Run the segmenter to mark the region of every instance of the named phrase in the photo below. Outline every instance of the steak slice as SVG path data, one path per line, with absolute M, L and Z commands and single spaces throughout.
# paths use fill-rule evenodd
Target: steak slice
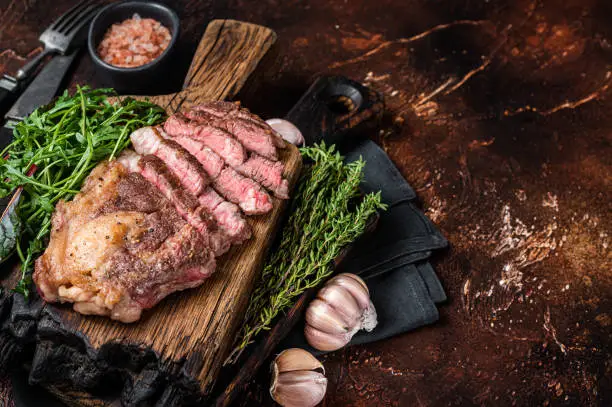
M 254 181 L 239 174 L 232 168 L 226 166 L 221 172 L 213 184 L 215 189 L 221 193 L 226 199 L 237 204 L 247 214 L 261 214 L 269 212 L 273 207 L 270 196 Z
M 257 123 L 261 126 L 264 127 L 261 123 L 265 124 L 265 122 L 245 108 L 242 108 L 239 103 L 223 101 L 212 101 L 210 102 L 192 107 L 193 110 L 202 111 L 217 116 L 217 117 L 226 119 L 233 118 L 239 118 Z
M 42 297 L 47 301 L 71 302 L 77 312 L 107 316 L 123 322 L 132 322 L 140 318 L 143 309 L 151 307 L 172 292 L 201 284 L 215 269 L 214 255 L 202 236 L 179 216 L 171 203 L 163 197 L 157 189 L 138 174 L 130 172 L 116 161 L 104 162 L 96 167 L 85 181 L 81 192 L 70 202 L 59 201 L 52 218 L 51 240 L 44 253 L 36 260 L 33 278 Z
M 200 141 L 220 156 L 228 165 L 237 166 L 243 163 L 247 157 L 245 150 L 238 140 L 225 130 L 214 126 L 204 125 L 191 121 L 182 114 L 178 113 L 169 117 L 164 124 L 164 129 L 166 133 L 173 137 L 177 137 L 186 136 Z
M 223 159 L 202 142 L 186 136 L 179 136 L 172 139 L 180 145 L 197 159 L 211 179 L 216 179 L 225 165 Z M 165 132 L 161 136 L 169 137 Z
M 251 229 L 248 223 L 244 218 L 237 205 L 223 199 L 213 188 L 209 187 L 198 198 L 200 205 L 208 210 L 230 238 L 233 244 L 239 244 L 250 238 L 252 233 Z
M 105 277 L 116 285 L 121 285 L 128 290 L 131 299 L 137 303 L 141 309 L 150 308 L 170 293 L 176 291 L 198 286 L 214 272 L 216 265 L 215 258 L 211 250 L 202 249 L 206 246 L 201 235 L 190 224 L 185 224 L 179 231 L 166 240 L 156 251 L 136 257 L 127 251 L 120 251 L 108 260 L 109 267 Z
M 133 146 L 137 153 L 144 155 L 154 155 L 163 161 L 181 181 L 181 182 L 190 192 L 196 196 L 200 194 L 209 183 L 208 177 L 195 157 L 188 152 L 173 140 L 162 137 L 163 129 L 156 127 L 144 127 L 133 132 L 130 136 Z
M 201 234 L 210 245 L 214 253 L 218 256 L 226 252 L 230 246 L 230 241 L 223 231 L 219 229 L 206 209 L 200 206 L 196 198 L 182 188 L 179 179 L 171 173 L 160 159 L 152 155 L 141 156 L 130 150 L 125 150 L 117 160 L 130 171 L 139 173 L 159 190 L 175 207 L 178 213 Z
M 269 133 L 275 146 L 279 148 L 286 148 L 286 142 L 264 121 L 256 115 L 252 114 L 248 109 L 240 107 L 240 103 L 235 103 L 223 101 L 215 101 L 193 107 L 192 110 L 201 111 L 226 120 L 234 118 L 240 119 L 248 122 L 255 126 L 256 126 Z
M 247 161 L 237 168 L 238 172 L 247 177 L 249 177 L 260 183 L 268 189 L 273 192 L 276 197 L 282 199 L 289 199 L 288 191 L 289 189 L 288 181 L 282 178 L 284 167 L 282 163 L 278 161 L 272 161 L 256 154 L 252 154 Z
M 216 116 L 206 111 L 193 109 L 184 112 L 185 117 L 194 121 L 203 126 L 210 126 L 223 129 L 231 134 L 242 143 L 245 148 L 260 155 L 273 160 L 278 160 L 278 156 L 276 150 L 270 131 L 254 124 L 254 122 L 237 117 L 227 119 Z

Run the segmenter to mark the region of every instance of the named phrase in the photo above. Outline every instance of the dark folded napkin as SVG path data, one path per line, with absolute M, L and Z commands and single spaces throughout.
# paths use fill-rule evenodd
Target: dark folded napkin
M 363 344 L 391 337 L 437 321 L 439 316 L 436 304 L 446 300 L 446 295 L 428 259 L 433 251 L 447 246 L 447 242 L 430 220 L 415 206 L 416 194 L 383 150 L 371 141 L 365 140 L 343 151 L 348 163 L 362 157 L 366 162 L 361 190 L 366 193 L 381 191 L 382 201 L 390 207 L 381 213 L 376 229 L 358 241 L 340 266 L 339 272 L 348 272 L 360 275 L 367 284 L 378 315 L 378 326 L 371 332 L 362 331 L 355 335 L 350 344 Z M 281 344 L 280 349 L 298 346 L 319 354 L 307 345 L 303 333 L 304 324 L 301 320 Z

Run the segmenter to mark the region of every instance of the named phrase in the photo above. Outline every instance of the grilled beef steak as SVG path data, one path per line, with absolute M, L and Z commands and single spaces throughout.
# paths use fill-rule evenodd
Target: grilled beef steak
M 258 214 L 268 212 L 272 206 L 270 197 L 257 183 L 247 177 L 257 173 L 259 179 L 266 179 L 266 184 L 272 186 L 279 191 L 275 194 L 281 198 L 286 198 L 286 182 L 279 181 L 274 178 L 274 174 L 268 174 L 265 167 L 261 165 L 253 165 L 249 166 L 246 153 L 241 154 L 232 147 L 237 140 L 230 137 L 227 141 L 221 141 L 215 137 L 206 136 L 211 134 L 208 128 L 203 129 L 201 125 L 196 122 L 190 122 L 183 114 L 176 114 L 169 118 L 164 125 L 165 132 L 162 136 L 169 137 L 183 147 L 198 159 L 214 183 L 216 189 L 229 200 L 239 205 L 246 214 Z M 276 161 L 280 166 L 281 174 L 283 169 L 282 163 Z M 271 161 L 270 166 L 275 165 Z
M 203 239 L 207 242 L 216 255 L 221 255 L 229 249 L 230 243 L 223 230 L 213 220 L 211 215 L 206 208 L 201 207 L 197 199 L 182 187 L 179 179 L 173 175 L 164 162 L 154 156 L 141 156 L 127 149 L 117 160 L 130 171 L 141 175 L 152 184 L 172 203 L 179 214 L 202 235 Z
M 268 132 L 263 131 L 252 122 L 238 117 L 229 120 L 216 116 L 205 111 L 192 110 L 184 113 L 185 117 L 195 122 L 201 127 L 201 131 L 205 131 L 208 129 L 221 129 L 235 136 L 244 146 L 248 150 L 259 154 L 273 160 L 278 160 L 276 149 L 271 136 Z
M 118 162 L 102 163 L 91 172 L 81 192 L 72 202 L 59 202 L 53 217 L 50 243 L 44 254 L 36 261 L 34 277 L 38 290 L 46 301 L 74 302 L 74 310 L 86 314 L 106 315 L 124 322 L 131 322 L 140 318 L 142 309 L 149 308 L 171 292 L 198 285 L 216 269 L 214 256 L 203 236 L 180 216 L 169 201 L 139 174 L 130 172 Z
M 135 151 L 125 150 L 116 161 L 100 163 L 87 178 L 79 194 L 70 202 L 58 202 L 53 218 L 50 242 L 44 254 L 36 261 L 34 279 L 41 296 L 47 301 L 71 302 L 76 311 L 86 314 L 104 315 L 123 322 L 132 322 L 139 319 L 143 309 L 150 308 L 172 292 L 200 285 L 215 270 L 216 258 L 226 252 L 230 246 L 240 244 L 251 236 L 251 227 L 243 214 L 263 214 L 272 209 L 272 199 L 265 188 L 284 200 L 288 197 L 288 183 L 282 178 L 283 164 L 277 160 L 276 147 L 284 147 L 284 142 L 260 119 L 232 103 L 214 102 L 170 117 L 162 128 L 150 127 L 137 130 L 130 136 Z
M 161 159 L 181 180 L 186 189 L 193 194 L 197 196 L 204 190 L 209 183 L 208 176 L 196 158 L 174 141 L 162 137 L 163 130 L 153 127 L 146 127 L 135 131 L 130 136 L 133 146 L 137 153 L 144 155 L 154 155 Z

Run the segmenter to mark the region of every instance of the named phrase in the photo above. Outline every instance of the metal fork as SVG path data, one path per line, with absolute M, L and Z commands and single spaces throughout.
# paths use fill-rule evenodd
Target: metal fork
M 70 53 L 74 47 L 80 45 L 80 41 L 84 39 L 82 31 L 85 25 L 89 23 L 101 6 L 97 0 L 83 0 L 65 13 L 57 19 L 40 35 L 39 39 L 45 46 L 42 52 L 29 61 L 18 71 L 16 76 L 17 80 L 21 81 L 29 77 L 36 69 L 44 58 L 49 55 L 58 53 L 63 54 Z

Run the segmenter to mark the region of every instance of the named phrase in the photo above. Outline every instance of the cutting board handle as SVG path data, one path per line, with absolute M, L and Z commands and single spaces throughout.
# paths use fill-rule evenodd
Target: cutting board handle
M 171 112 L 213 100 L 230 99 L 236 95 L 244 85 L 250 75 L 256 68 L 278 38 L 273 30 L 259 25 L 232 20 L 211 20 L 199 44 L 185 80 L 183 90 L 173 94 L 153 96 L 132 96 L 137 99 L 148 99 Z
M 227 94 L 226 98 L 230 98 L 242 88 L 247 79 L 270 49 L 277 39 L 275 32 L 264 26 L 233 20 L 212 20 L 209 25 L 199 45 L 183 84 L 184 89 L 194 89 L 206 83 L 215 82 L 223 83 Z M 233 72 L 232 78 L 227 76 L 228 72 Z

